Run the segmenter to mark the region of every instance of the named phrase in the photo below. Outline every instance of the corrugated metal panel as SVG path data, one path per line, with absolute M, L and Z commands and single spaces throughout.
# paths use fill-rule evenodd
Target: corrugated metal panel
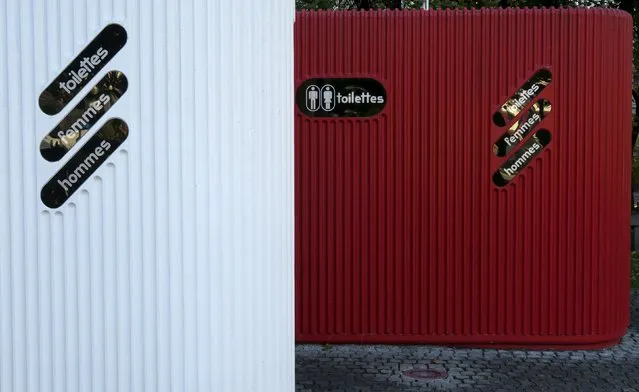
M 47 391 L 294 391 L 293 244 L 293 4 L 286 0 L 264 2 L 139 0 L 57 1 L 5 1 L 0 8 L 0 147 L 0 331 L 0 392 Z M 38 107 L 38 96 L 105 26 L 114 22 L 125 27 L 129 41 L 87 86 L 93 86 L 110 70 L 120 70 L 128 80 L 128 90 L 89 132 L 91 136 L 111 118 L 120 118 L 128 124 L 129 138 L 65 204 L 52 211 L 40 202 L 41 187 L 80 149 L 84 139 L 59 162 L 47 162 L 37 149 L 43 137 L 90 91 L 87 87 L 56 116 L 45 115 Z
M 296 87 L 309 78 L 370 76 L 384 83 L 388 96 L 384 112 L 372 118 L 308 118 L 298 110 L 296 121 L 296 322 L 298 342 L 410 342 L 517 345 L 602 345 L 614 343 L 626 331 L 629 315 L 628 243 L 630 175 L 631 18 L 623 12 L 599 9 L 505 10 L 390 12 L 306 12 L 296 15 Z M 530 165 L 505 188 L 494 186 L 491 176 L 507 160 L 492 153 L 492 146 L 506 130 L 493 124 L 492 115 L 529 78 L 544 66 L 552 72 L 552 82 L 539 96 L 550 101 L 553 109 L 540 125 L 551 133 L 552 141 Z

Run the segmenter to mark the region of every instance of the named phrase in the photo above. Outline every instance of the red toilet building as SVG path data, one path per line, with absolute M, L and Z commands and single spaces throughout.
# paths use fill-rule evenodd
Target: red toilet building
M 302 342 L 353 343 L 411 343 L 537 347 L 595 348 L 615 344 L 625 332 L 629 321 L 629 208 L 631 144 L 632 19 L 623 12 L 598 9 L 426 11 L 298 12 L 295 35 L 296 114 L 295 155 L 297 341 Z

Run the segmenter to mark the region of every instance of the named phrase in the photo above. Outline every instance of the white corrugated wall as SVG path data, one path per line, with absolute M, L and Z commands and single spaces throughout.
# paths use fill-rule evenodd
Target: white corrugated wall
M 173 391 L 293 392 L 294 388 L 293 259 L 293 1 L 175 0 L 0 0 L 0 282 L 0 392 Z M 38 149 L 41 140 L 107 71 L 116 69 L 127 74 L 129 90 L 62 161 L 53 164 L 41 159 Z M 128 32 L 128 43 L 69 105 L 56 116 L 45 115 L 38 108 L 38 95 L 87 44 L 110 22 L 120 23 Z M 116 116 L 129 124 L 129 138 L 61 208 L 49 211 L 40 201 L 40 189 L 101 125 Z

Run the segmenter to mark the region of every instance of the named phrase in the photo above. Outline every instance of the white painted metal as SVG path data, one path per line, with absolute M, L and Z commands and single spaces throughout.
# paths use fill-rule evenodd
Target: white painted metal
M 294 390 L 293 247 L 293 33 L 294 5 L 292 0 L 246 1 L 220 0 L 30 0 L 2 0 L 0 7 L 0 326 L 0 392 L 173 391 L 289 392 Z M 112 22 L 120 23 L 128 32 L 128 43 L 88 86 L 114 68 L 127 74 L 129 90 L 89 133 L 114 116 L 124 119 L 131 129 L 128 140 L 65 205 L 50 211 L 39 200 L 40 189 L 61 165 L 44 161 L 37 152 L 40 141 L 85 93 L 88 87 L 58 115 L 48 116 L 38 110 L 38 95 L 103 27 Z

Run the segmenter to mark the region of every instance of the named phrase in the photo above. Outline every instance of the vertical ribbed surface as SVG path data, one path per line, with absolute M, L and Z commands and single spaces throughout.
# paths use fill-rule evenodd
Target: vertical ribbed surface
M 631 18 L 623 13 L 606 9 L 501 10 L 388 12 L 306 12 L 298 14 L 296 26 L 296 86 L 308 78 L 371 76 L 383 82 L 388 92 L 386 109 L 373 119 L 310 119 L 296 112 L 296 308 L 297 340 L 307 342 L 394 342 L 485 343 L 539 345 L 612 343 L 623 334 L 628 323 L 629 301 L 628 273 L 631 105 Z M 492 145 L 505 131 L 492 123 L 492 114 L 542 66 L 552 71 L 552 83 L 540 94 L 551 101 L 552 113 L 539 125 L 552 133 L 552 143 L 509 185 L 502 189 L 494 186 L 490 177 L 505 160 L 492 154 Z
M 281 392 L 294 391 L 293 258 L 293 1 L 246 2 L 190 0 L 10 1 L 0 5 L 0 134 L 3 140 L 0 149 L 0 392 L 168 391 Z M 39 200 L 40 189 L 64 162 L 50 163 L 40 157 L 38 143 L 88 91 L 88 87 L 56 117 L 45 116 L 38 108 L 38 95 L 104 26 L 115 21 L 128 31 L 128 43 L 89 85 L 111 70 L 123 71 L 129 81 L 128 91 L 91 131 L 90 135 L 112 116 L 128 122 L 129 138 L 62 208 L 48 211 Z

